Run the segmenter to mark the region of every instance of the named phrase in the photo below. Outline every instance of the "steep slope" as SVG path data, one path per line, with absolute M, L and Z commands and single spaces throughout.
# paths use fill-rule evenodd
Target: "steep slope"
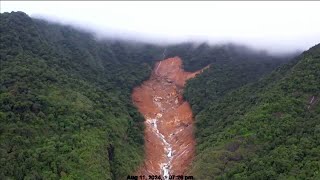
M 169 179 L 169 175 L 173 175 L 184 174 L 186 169 L 190 164 L 194 155 L 195 142 L 193 136 L 193 117 L 191 109 L 188 103 L 183 100 L 182 95 L 182 91 L 186 81 L 202 71 L 193 72 L 195 73 L 185 72 L 182 68 L 182 59 L 175 57 L 161 61 L 156 64 L 150 79 L 146 81 L 140 86 L 134 89 L 132 96 L 134 103 L 138 108 L 140 112 L 144 115 L 146 128 L 145 131 L 145 147 L 146 157 L 143 165 L 137 173 L 139 175 L 145 175 L 146 178 L 149 175 L 160 175 L 165 179 Z
M 270 75 L 256 83 L 246 86 L 227 94 L 218 101 L 213 101 L 196 116 L 196 139 L 197 143 L 196 154 L 196 159 L 190 171 L 198 179 L 296 179 L 320 179 L 320 143 L 319 139 L 320 113 L 319 97 L 320 93 L 320 44 L 303 53 L 289 64 L 279 68 Z M 196 88 L 206 88 L 198 84 Z M 195 88 L 190 84 L 189 88 Z M 196 77 L 193 81 L 197 81 Z
M 295 54 L 291 54 L 280 56 L 273 56 L 266 53 L 253 50 L 240 45 L 230 44 L 218 45 L 210 46 L 205 43 L 196 46 L 190 43 L 186 43 L 184 44 L 174 45 L 167 48 L 168 57 L 178 55 L 183 59 L 183 67 L 188 71 L 194 71 L 203 68 L 209 64 L 213 65 L 206 71 L 195 79 L 188 81 L 186 90 L 185 90 L 184 95 L 192 105 L 192 111 L 196 114 L 202 109 L 209 105 L 208 104 L 221 98 L 227 93 L 248 83 L 257 81 L 263 76 L 269 73 L 280 65 L 289 61 Z
M 22 12 L 0 14 L 0 40 L 1 44 L 0 53 L 1 60 L 0 91 L 0 179 L 57 179 L 61 178 L 82 179 L 118 179 L 132 173 L 143 160 L 143 119 L 131 103 L 130 92 L 133 87 L 139 84 L 148 77 L 151 71 L 152 61 L 157 59 L 157 54 L 161 55 L 160 49 L 149 45 L 110 41 L 96 42 L 91 34 L 75 30 L 74 28 L 50 23 L 40 20 L 32 19 Z
M 171 45 L 166 47 L 146 44 L 112 40 L 97 41 L 92 34 L 67 26 L 60 25 L 37 19 L 32 19 L 22 12 L 0 13 L 0 158 L 0 179 L 120 179 L 134 173 L 143 162 L 143 150 L 144 144 L 143 133 L 144 129 L 143 118 L 133 105 L 131 101 L 131 91 L 149 77 L 156 62 L 162 58 L 165 47 L 170 57 L 178 56 L 182 57 L 183 68 L 189 71 L 201 69 L 209 64 L 213 64 L 194 80 L 189 81 L 184 95 L 192 105 L 194 115 L 215 100 L 219 99 L 232 90 L 254 81 L 284 62 L 288 58 L 276 58 L 249 50 L 244 53 L 240 48 L 225 46 L 211 46 L 203 45 L 196 47 L 192 45 Z M 179 88 L 185 84 L 184 73 L 176 81 Z M 205 81 L 208 77 L 212 81 Z M 312 102 L 317 102 L 315 97 Z

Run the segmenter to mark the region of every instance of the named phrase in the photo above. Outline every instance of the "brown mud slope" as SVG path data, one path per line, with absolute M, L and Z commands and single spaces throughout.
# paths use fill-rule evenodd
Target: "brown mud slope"
M 183 100 L 182 95 L 183 88 L 187 80 L 202 72 L 202 70 L 195 72 L 185 72 L 182 68 L 182 60 L 178 57 L 174 57 L 158 62 L 155 67 L 149 80 L 145 81 L 141 86 L 137 87 L 133 90 L 132 97 L 134 103 L 138 109 L 144 116 L 146 129 L 145 130 L 145 159 L 144 163 L 137 172 L 138 175 L 160 175 L 164 176 L 173 175 L 183 175 L 194 156 L 195 146 L 195 141 L 193 135 L 193 115 L 189 103 Z

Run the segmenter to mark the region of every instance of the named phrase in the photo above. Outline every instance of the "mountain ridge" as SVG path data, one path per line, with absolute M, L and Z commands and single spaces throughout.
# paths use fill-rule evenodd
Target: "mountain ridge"
M 250 104 L 280 100 L 272 96 L 278 94 L 285 94 L 286 90 L 298 90 L 298 98 L 284 96 L 283 102 L 286 103 L 286 97 L 299 110 L 295 113 L 303 114 L 300 109 L 303 96 L 307 102 L 305 108 L 309 106 L 315 118 L 319 112 L 318 94 L 307 94 L 308 91 L 317 92 L 319 79 L 316 70 L 318 70 L 319 44 L 292 60 L 292 55 L 284 57 L 273 57 L 267 54 L 250 50 L 243 53 L 241 49 L 233 49 L 233 46 L 210 46 L 206 44 L 195 46 L 191 43 L 166 46 L 120 41 L 96 41 L 92 34 L 78 30 L 71 26 L 65 26 L 33 18 L 22 12 L 0 13 L 0 57 L 1 61 L 0 92 L 0 156 L 0 179 L 39 179 L 43 178 L 56 179 L 121 179 L 133 174 L 144 158 L 143 117 L 132 104 L 130 96 L 133 89 L 149 77 L 156 62 L 163 58 L 164 49 L 168 48 L 165 57 L 181 56 L 184 70 L 189 71 L 197 70 L 211 64 L 202 74 L 187 82 L 184 97 L 191 105 L 196 121 L 197 157 L 190 170 L 198 179 L 249 177 L 264 177 L 276 178 L 280 173 L 276 171 L 267 176 L 261 169 L 251 176 L 243 169 L 254 166 L 262 168 L 244 157 L 253 157 L 251 152 L 236 154 L 246 141 L 250 142 L 254 132 L 231 125 L 242 122 L 233 120 L 242 118 L 245 122 L 251 120 L 247 129 L 252 128 L 260 114 L 273 117 L 288 118 L 284 112 L 262 112 Z M 241 163 L 223 168 L 212 162 L 208 165 L 203 160 L 213 153 L 223 164 L 230 162 L 230 158 Z M 242 137 L 235 142 L 223 142 L 224 135 L 235 136 L 238 131 Z M 307 127 L 317 132 L 317 121 L 312 121 Z M 292 66 L 293 75 L 280 82 L 276 81 L 290 72 Z M 306 172 L 300 176 L 290 174 L 294 177 L 317 177 Z M 260 151 L 254 159 L 266 161 Z M 229 154 L 220 157 L 225 151 L 224 147 L 227 147 Z M 310 146 L 315 146 L 312 138 L 306 139 L 312 142 Z M 244 118 L 243 113 L 255 118 Z M 218 151 L 212 149 L 215 144 Z M 310 169 L 317 169 L 314 164 Z M 289 115 L 293 116 L 287 107 Z M 263 111 L 264 106 L 259 104 Z

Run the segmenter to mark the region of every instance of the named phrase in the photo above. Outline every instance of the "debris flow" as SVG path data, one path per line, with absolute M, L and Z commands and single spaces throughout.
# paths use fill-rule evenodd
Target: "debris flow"
M 133 102 L 145 118 L 145 161 L 136 174 L 141 175 L 161 175 L 163 179 L 169 179 L 169 175 L 183 175 L 186 171 L 194 156 L 195 142 L 193 135 L 193 118 L 191 109 L 189 103 L 183 100 L 182 94 L 184 86 L 187 80 L 194 77 L 198 74 L 202 72 L 202 70 L 195 72 L 185 72 L 182 68 L 182 61 L 178 56 L 161 61 L 156 64 L 151 76 L 151 77 L 140 86 L 135 88 L 132 94 Z

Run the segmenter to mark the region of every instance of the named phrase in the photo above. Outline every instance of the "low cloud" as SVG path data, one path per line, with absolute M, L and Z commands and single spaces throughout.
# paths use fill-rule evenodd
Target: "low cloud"
M 1 3 L 1 12 L 21 11 L 25 12 L 33 17 L 46 19 L 64 24 L 69 24 L 94 33 L 98 39 L 109 38 L 117 38 L 161 44 L 169 44 L 185 42 L 208 42 L 209 44 L 230 43 L 234 43 L 243 44 L 256 49 L 264 49 L 273 53 L 286 53 L 299 50 L 305 50 L 314 45 L 320 42 L 320 2 L 278 2 L 274 1 L 264 2 L 172 2 L 165 1 L 161 2 L 113 2 L 103 1 L 87 2 L 83 1 L 79 2 L 54 2 L 50 1 L 40 2 L 11 2 L 5 1 Z

